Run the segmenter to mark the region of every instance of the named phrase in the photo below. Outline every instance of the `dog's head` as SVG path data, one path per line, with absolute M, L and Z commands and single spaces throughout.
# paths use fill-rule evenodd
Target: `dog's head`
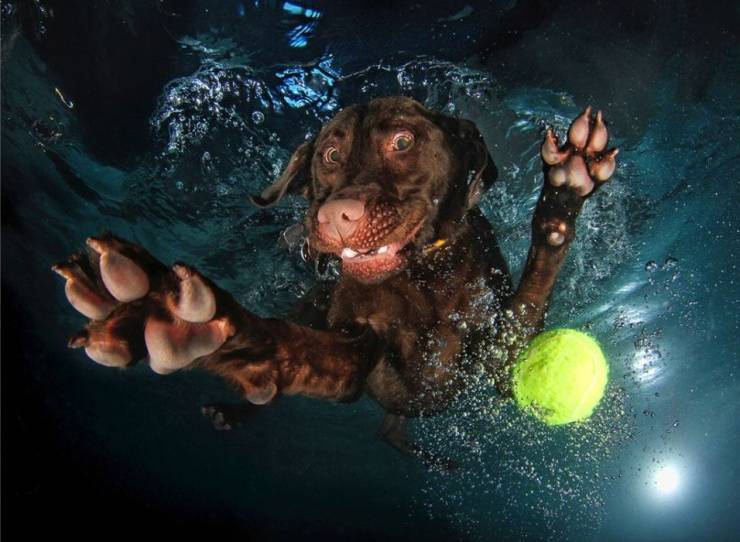
M 428 110 L 414 100 L 401 97 L 375 99 L 368 104 L 348 107 L 336 115 L 315 138 L 301 145 L 294 153 L 286 169 L 277 181 L 252 199 L 257 206 L 271 206 L 288 193 L 302 193 L 309 201 L 307 224 L 310 248 L 315 251 L 335 254 L 342 259 L 342 272 L 364 283 L 377 283 L 405 267 L 411 258 L 422 257 L 428 247 L 454 237 L 468 209 L 476 205 L 483 193 L 496 180 L 497 172 L 480 133 L 472 122 L 439 114 Z

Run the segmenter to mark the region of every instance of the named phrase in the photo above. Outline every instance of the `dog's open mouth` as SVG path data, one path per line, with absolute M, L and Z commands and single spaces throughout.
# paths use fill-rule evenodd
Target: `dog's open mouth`
M 342 273 L 363 282 L 370 283 L 380 282 L 391 274 L 404 268 L 412 255 L 420 231 L 427 222 L 427 217 L 423 208 L 407 210 L 402 214 L 395 205 L 381 204 L 365 205 L 365 213 L 351 223 L 348 218 L 353 210 L 353 206 L 340 207 L 341 215 L 335 210 L 321 221 L 318 211 L 307 223 L 309 248 L 315 253 L 334 254 L 341 262 Z
M 422 223 L 418 223 L 405 238 L 399 241 L 387 243 L 374 248 L 356 249 L 345 247 L 337 254 L 341 259 L 343 272 L 364 281 L 371 281 L 383 278 L 387 274 L 403 267 L 407 260 L 408 249 L 421 228 Z
M 399 243 L 393 243 L 362 253 L 346 248 L 341 252 L 342 268 L 343 272 L 363 281 L 370 281 L 380 279 L 389 273 L 403 267 L 406 261 L 406 257 L 402 252 L 404 246 Z
M 340 255 L 342 262 L 342 271 L 362 280 L 366 280 L 374 278 L 379 278 L 387 273 L 402 267 L 405 262 L 405 257 L 398 253 L 405 247 L 400 243 L 393 243 L 363 252 L 359 252 L 349 248 L 344 248 Z

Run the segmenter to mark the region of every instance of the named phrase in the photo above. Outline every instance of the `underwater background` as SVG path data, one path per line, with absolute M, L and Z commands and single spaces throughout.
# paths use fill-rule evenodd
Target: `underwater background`
M 737 2 L 522 0 L 443 2 L 351 2 L 247 0 L 2 0 L 2 531 L 12 538 L 34 539 L 49 531 L 82 540 L 162 536 L 232 540 L 735 540 L 740 539 L 740 357 L 740 6 Z M 302 219 L 305 203 L 295 197 L 269 211 L 252 208 L 246 199 L 277 176 L 295 147 L 344 106 L 395 93 L 411 96 L 433 109 L 471 119 L 481 128 L 501 177 L 481 203 L 515 275 L 521 270 L 529 243 L 531 214 L 542 182 L 539 147 L 546 124 L 561 132 L 588 103 L 605 111 L 613 144 L 621 149 L 616 175 L 586 206 L 548 314 L 547 326 L 583 328 L 598 337 L 611 364 L 607 394 L 589 423 L 548 429 L 500 399 L 488 385 L 474 386 L 451 412 L 413 424 L 414 438 L 457 459 L 462 469 L 453 473 L 430 472 L 377 439 L 382 412 L 369 398 L 346 406 L 291 396 L 254 411 L 250 421 L 229 431 L 216 431 L 199 411 L 202 404 L 240 400 L 221 380 L 196 371 L 157 376 L 143 364 L 126 371 L 109 370 L 66 348 L 66 340 L 84 321 L 65 301 L 63 284 L 49 267 L 83 246 L 85 237 L 108 230 L 144 246 L 162 261 L 192 263 L 259 315 L 284 315 L 318 278 L 294 248 L 279 242 L 281 232 Z

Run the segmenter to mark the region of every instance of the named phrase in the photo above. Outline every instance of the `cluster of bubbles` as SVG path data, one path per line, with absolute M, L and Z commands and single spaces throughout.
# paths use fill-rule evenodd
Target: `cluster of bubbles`
M 210 205 L 214 212 L 221 212 L 218 197 L 239 193 L 243 195 L 257 192 L 279 175 L 286 164 L 293 146 L 319 128 L 339 106 L 326 90 L 333 88 L 334 78 L 330 56 L 309 66 L 282 66 L 268 73 L 258 71 L 249 66 L 247 56 L 236 51 L 233 41 L 208 34 L 181 39 L 181 45 L 190 53 L 199 57 L 201 65 L 193 74 L 173 80 L 167 85 L 151 118 L 152 130 L 160 144 L 158 177 L 167 189 L 174 188 L 181 192 L 199 192 L 200 207 L 206 215 Z M 283 144 L 283 135 L 290 141 Z
M 166 129 L 166 152 L 170 154 L 182 154 L 186 149 L 202 144 L 204 139 L 214 131 L 214 126 L 219 130 L 230 129 L 239 131 L 248 129 L 250 119 L 242 117 L 243 102 L 256 103 L 266 107 L 264 86 L 251 77 L 248 69 L 236 67 L 228 68 L 212 65 L 202 68 L 195 75 L 171 81 L 165 90 L 161 103 L 151 121 L 153 127 L 158 132 Z
M 477 533 L 491 529 L 504 539 L 526 539 L 539 532 L 538 539 L 548 532 L 555 540 L 576 533 L 597 532 L 605 503 L 605 487 L 623 476 L 616 463 L 620 452 L 635 433 L 634 414 L 628 404 L 627 392 L 617 377 L 609 384 L 605 396 L 592 417 L 585 422 L 551 428 L 517 408 L 513 402 L 502 399 L 494 390 L 492 381 L 482 368 L 496 352 L 487 351 L 474 354 L 471 362 L 481 370 L 469 372 L 463 396 L 447 411 L 440 415 L 419 420 L 414 436 L 422 446 L 443 458 L 432 470 L 415 506 L 425 511 L 431 517 L 444 515 L 463 536 L 477 537 Z
M 182 47 L 200 58 L 200 67 L 191 75 L 173 80 L 167 85 L 151 118 L 151 127 L 159 147 L 153 168 L 140 178 L 133 191 L 138 199 L 150 197 L 147 209 L 166 209 L 180 223 L 196 230 L 188 235 L 208 246 L 208 254 L 193 263 L 229 290 L 249 308 L 262 315 L 282 314 L 311 287 L 311 274 L 295 252 L 286 251 L 278 243 L 282 230 L 302 221 L 304 206 L 301 202 L 264 212 L 250 205 L 248 196 L 259 192 L 280 175 L 288 161 L 293 147 L 316 131 L 338 105 L 322 99 L 321 89 L 328 86 L 332 76 L 330 58 L 309 66 L 282 66 L 274 72 L 259 72 L 248 65 L 248 58 L 235 50 L 232 41 L 206 34 L 181 40 Z M 220 239 L 216 247 L 212 242 L 213 237 Z
M 25 11 L 25 17 L 29 24 L 29 28 L 37 38 L 41 38 L 46 35 L 50 21 L 54 14 L 52 9 L 48 6 L 46 1 L 42 0 L 34 0 L 27 2 L 23 2 L 12 0 L 4 0 L 0 5 L 0 18 L 4 24 L 9 22 L 13 22 L 14 16 L 20 11 Z M 13 33 L 18 32 L 14 28 Z M 9 36 L 3 36 L 4 40 Z
M 429 108 L 456 116 L 459 101 L 466 98 L 484 101 L 493 100 L 498 87 L 491 75 L 484 72 L 453 63 L 432 58 L 418 58 L 410 61 L 381 63 L 347 75 L 340 80 L 344 93 L 354 94 L 355 101 L 366 101 L 375 97 L 392 94 L 409 96 L 419 101 Z
M 609 390 L 600 407 L 587 423 L 555 428 L 547 426 L 494 395 L 484 382 L 473 382 L 462 403 L 437 420 L 424 420 L 419 433 L 424 444 L 448 453 L 459 463 L 457 472 L 431 474 L 418 506 L 425 508 L 430 515 L 443 514 L 457 519 L 455 528 L 465 535 L 475 536 L 484 524 L 504 539 L 525 539 L 539 532 L 538 539 L 548 532 L 557 539 L 567 535 L 570 527 L 577 525 L 578 533 L 598 529 L 604 507 L 604 485 L 622 476 L 614 461 L 620 447 L 631 438 L 632 431 L 625 409 L 625 393 L 616 387 Z

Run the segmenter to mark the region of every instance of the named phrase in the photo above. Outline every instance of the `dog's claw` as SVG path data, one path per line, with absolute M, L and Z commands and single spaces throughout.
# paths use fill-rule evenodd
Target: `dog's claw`
M 51 266 L 51 270 L 66 279 L 71 279 L 72 277 L 69 267 L 71 265 L 66 262 L 61 263 L 56 263 Z
M 132 360 L 131 354 L 125 341 L 119 341 L 115 343 L 101 342 L 96 342 L 92 343 L 85 348 L 86 355 L 91 359 L 97 363 L 104 366 L 122 368 L 128 366 Z
M 614 173 L 616 166 L 616 162 L 615 158 L 619 151 L 618 149 L 613 149 L 598 161 L 592 162 L 589 168 L 590 175 L 598 181 L 603 182 L 607 180 Z
M 87 330 L 82 330 L 77 332 L 71 336 L 68 342 L 68 347 L 74 349 L 80 348 L 86 346 L 89 336 Z
M 541 148 L 541 155 L 544 161 L 549 165 L 553 165 L 561 163 L 567 158 L 570 153 L 569 148 L 561 151 L 558 146 L 557 138 L 550 127 L 546 132 L 545 139 Z
M 590 117 L 591 111 L 591 106 L 587 106 L 583 113 L 572 122 L 569 128 L 568 135 L 568 140 L 576 149 L 580 149 L 584 148 L 587 142 L 589 134 Z
M 216 301 L 212 289 L 207 285 L 199 274 L 183 264 L 177 264 L 173 267 L 173 271 L 179 280 L 179 290 L 176 301 L 172 300 L 171 309 L 178 317 L 188 322 L 199 323 L 207 322 L 214 317 L 216 310 Z
M 602 112 L 598 111 L 595 121 L 590 133 L 586 151 L 588 153 L 600 152 L 605 148 L 608 137 L 608 133 L 602 117 Z
M 117 303 L 112 298 L 104 293 L 99 293 L 76 262 L 66 262 L 53 265 L 51 269 L 65 279 L 65 294 L 70 304 L 79 312 L 91 320 L 100 320 L 106 318 L 114 309 Z

